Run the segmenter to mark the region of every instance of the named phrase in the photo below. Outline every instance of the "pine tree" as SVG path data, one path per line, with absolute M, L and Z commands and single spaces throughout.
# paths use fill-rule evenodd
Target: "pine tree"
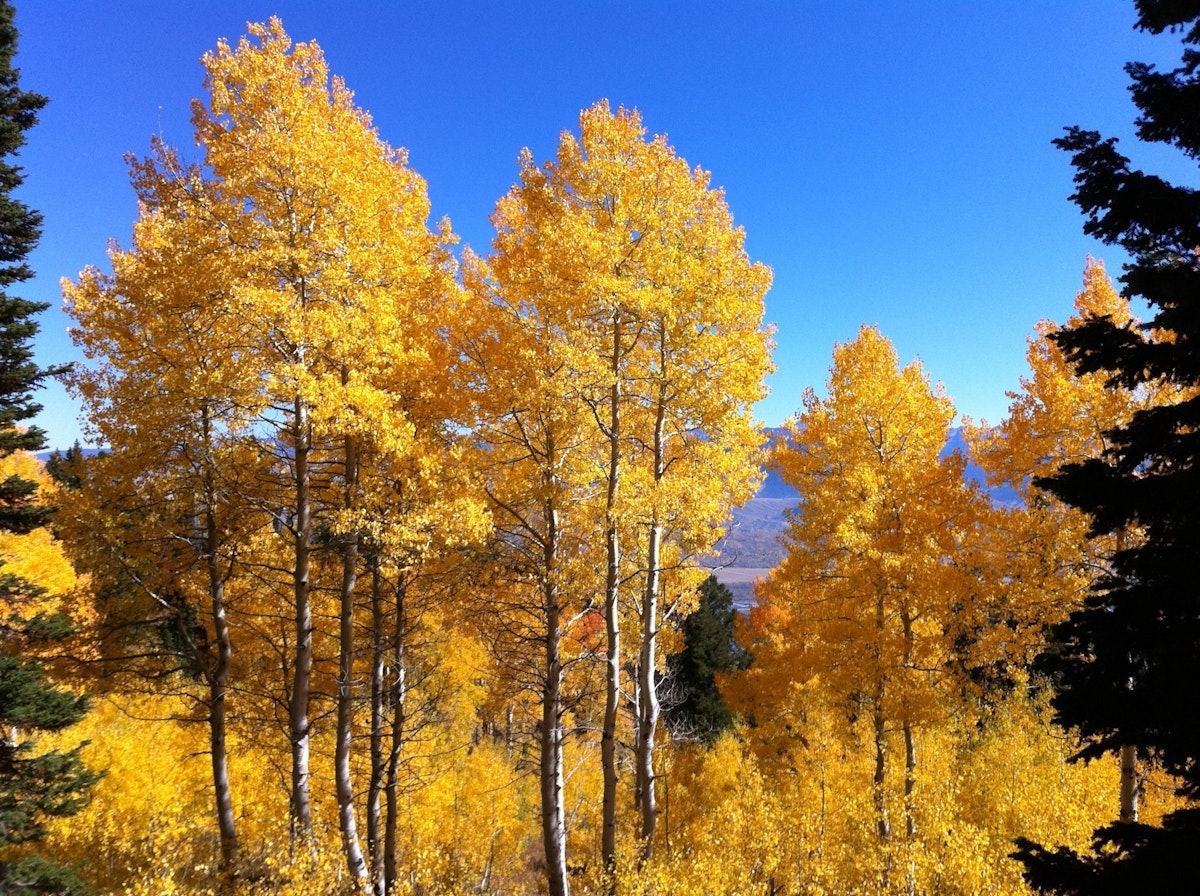
M 23 181 L 23 171 L 10 161 L 24 143 L 24 132 L 36 123 L 38 112 L 48 100 L 40 95 L 19 89 L 19 71 L 12 66 L 18 35 L 13 23 L 14 9 L 6 2 L 0 5 L 0 453 L 6 455 L 18 450 L 36 451 L 43 448 L 45 433 L 36 427 L 18 427 L 18 423 L 36 415 L 42 408 L 32 400 L 32 390 L 57 370 L 41 370 L 32 359 L 33 351 L 30 342 L 39 328 L 33 317 L 49 305 L 33 302 L 7 294 L 7 288 L 33 276 L 25 260 L 41 235 L 41 215 L 11 195 Z M 49 512 L 31 500 L 36 487 L 27 480 L 13 476 L 0 483 L 0 526 L 9 531 L 26 532 L 45 524 Z
M 44 589 L 17 576 L 0 572 L 0 705 L 0 848 L 35 842 L 45 836 L 47 818 L 73 814 L 86 804 L 87 792 L 97 777 L 83 765 L 77 750 L 37 752 L 27 733 L 57 731 L 76 723 L 87 709 L 87 699 L 56 688 L 46 680 L 41 665 L 27 657 L 32 647 L 65 634 L 63 620 L 36 615 L 27 619 L 24 610 L 36 604 Z M 11 194 L 23 181 L 21 169 L 10 161 L 24 143 L 24 132 L 34 124 L 47 98 L 19 89 L 19 71 L 12 66 L 18 38 L 12 5 L 0 2 L 0 456 L 44 448 L 45 433 L 38 428 L 18 426 L 41 409 L 32 399 L 32 391 L 57 370 L 40 368 L 32 359 L 31 341 L 38 329 L 34 316 L 48 306 L 9 295 L 7 289 L 33 275 L 25 260 L 41 234 L 41 216 Z M 29 892 L 63 894 L 79 892 L 80 884 L 74 873 L 32 854 L 0 861 L 0 892 Z M 45 525 L 53 509 L 37 501 L 37 484 L 14 474 L 0 483 L 0 529 L 23 534 Z
M 1068 466 L 1039 484 L 1091 517 L 1093 534 L 1133 529 L 1139 536 L 1113 557 L 1111 571 L 1096 583 L 1085 604 L 1054 630 L 1054 648 L 1042 662 L 1056 677 L 1055 713 L 1059 723 L 1075 728 L 1085 741 L 1078 758 L 1089 759 L 1116 752 L 1126 743 L 1157 757 L 1178 780 L 1182 797 L 1200 798 L 1200 706 L 1195 685 L 1200 676 L 1200 603 L 1195 586 L 1195 547 L 1200 541 L 1200 323 L 1195 300 L 1200 291 L 1200 193 L 1132 168 L 1113 140 L 1075 127 L 1055 144 L 1073 154 L 1077 190 L 1073 198 L 1087 216 L 1084 232 L 1124 249 L 1131 257 L 1122 279 L 1125 297 L 1142 297 L 1155 313 L 1143 328 L 1108 317 L 1092 316 L 1053 337 L 1081 374 L 1104 372 L 1112 385 L 1135 390 L 1169 387 L 1179 399 L 1141 410 L 1109 434 L 1109 446 L 1101 457 Z M 1095 832 L 1095 854 L 1084 856 L 1018 841 L 1028 880 L 1043 891 L 1063 893 L 1179 892 L 1194 885 L 1196 852 L 1200 847 L 1200 809 L 1193 805 L 1166 816 L 1161 827 L 1125 822 Z M 1196 113 L 1200 82 L 1200 3 L 1177 0 L 1137 0 L 1138 28 L 1153 33 L 1182 32 L 1183 65 L 1166 73 L 1142 63 L 1127 64 L 1140 139 L 1174 146 L 1194 161 L 1200 153 L 1200 117 Z
M 751 656 L 736 644 L 733 634 L 736 612 L 731 591 L 712 575 L 699 587 L 700 600 L 696 608 L 680 622 L 684 643 L 683 649 L 667 658 L 669 674 L 669 698 L 664 701 L 664 717 L 667 727 L 677 736 L 699 738 L 708 743 L 715 741 L 720 734 L 733 726 L 734 718 L 716 683 L 715 674 L 747 669 Z

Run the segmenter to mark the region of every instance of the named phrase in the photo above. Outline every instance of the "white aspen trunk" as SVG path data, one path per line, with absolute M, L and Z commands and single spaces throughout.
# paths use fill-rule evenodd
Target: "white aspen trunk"
M 1120 750 L 1120 808 L 1119 821 L 1129 823 L 1138 822 L 1139 787 L 1137 777 L 1137 748 L 1133 745 L 1123 745 Z
M 905 747 L 905 780 L 904 799 L 906 834 L 907 840 L 913 840 L 916 834 L 914 793 L 916 782 L 916 767 L 917 763 L 913 725 L 906 719 L 902 724 Z
M 656 785 L 654 767 L 655 736 L 660 712 L 656 678 L 656 656 L 658 625 L 658 606 L 660 583 L 662 525 L 654 508 L 646 550 L 646 579 L 642 597 L 642 638 L 639 656 L 640 694 L 636 765 L 637 769 L 639 806 L 641 815 L 642 857 L 646 862 L 653 857 L 657 814 Z M 665 474 L 665 429 L 666 401 L 663 391 L 665 386 L 660 384 L 653 443 L 654 483 L 659 483 Z
M 620 547 L 616 513 L 620 477 L 621 399 L 620 367 L 621 349 L 621 317 L 618 309 L 613 315 L 612 378 L 608 435 L 610 452 L 606 504 L 606 563 L 605 614 L 606 636 L 606 696 L 601 745 L 603 778 L 602 819 L 602 859 L 606 873 L 616 875 L 616 808 L 619 782 L 616 753 L 616 732 L 619 708 L 621 661 L 619 588 L 620 584 Z
M 228 875 L 236 870 L 239 847 L 229 774 L 227 747 L 227 698 L 232 657 L 232 644 L 226 617 L 225 598 L 225 582 L 219 562 L 220 532 L 216 513 L 217 491 L 211 464 L 212 441 L 211 424 L 207 407 L 202 412 L 206 457 L 203 477 L 206 563 L 216 655 L 216 660 L 209 673 L 209 719 L 210 751 L 215 803 L 221 847 L 221 871 Z
M 655 678 L 656 665 L 657 627 L 661 525 L 655 523 L 651 528 L 647 556 L 648 564 L 647 579 L 642 601 L 643 633 L 639 662 L 641 700 L 640 701 L 637 767 L 640 789 L 641 836 L 644 840 L 642 854 L 644 862 L 653 858 L 657 815 L 656 785 L 654 767 L 655 738 L 660 709 Z
M 561 701 L 562 668 L 558 655 L 558 636 L 548 634 L 546 641 L 546 671 L 548 676 L 543 697 L 540 773 L 543 836 L 550 896 L 568 896 L 569 890 L 566 862 L 566 829 L 563 791 L 564 787 L 563 754 L 564 739 L 561 724 L 562 710 Z
M 227 700 L 231 654 L 229 635 L 223 605 L 223 583 L 219 593 L 213 592 L 214 607 L 212 612 L 218 657 L 211 679 L 209 724 L 210 732 L 210 748 L 216 810 L 221 847 L 221 867 L 223 872 L 230 873 L 236 869 L 239 847 L 229 773 L 227 746 Z
M 335 762 L 335 788 L 338 806 L 339 825 L 349 874 L 354 881 L 364 881 L 368 875 L 357 828 L 350 760 L 352 745 L 353 714 L 354 606 L 358 568 L 358 532 L 350 531 L 341 536 L 342 577 L 340 590 L 339 645 Z M 344 440 L 344 483 L 343 506 L 350 510 L 355 504 L 354 492 L 357 487 L 358 467 L 357 447 L 353 438 L 347 435 Z M 343 385 L 349 376 L 343 371 Z
M 338 804 L 340 829 L 349 872 L 355 881 L 366 879 L 367 869 L 358 834 L 353 799 L 354 794 L 350 766 L 353 719 L 353 658 L 354 654 L 353 617 L 354 592 L 357 578 L 357 535 L 349 535 L 343 549 L 343 568 L 339 630 L 339 673 L 338 678 L 335 762 L 335 787 Z
M 886 723 L 882 703 L 884 692 L 884 685 L 881 678 L 877 683 L 873 711 L 873 718 L 875 761 L 872 782 L 873 786 L 872 795 L 877 822 L 877 832 L 881 841 L 888 842 L 891 838 L 891 827 L 887 807 L 886 791 L 887 777 L 887 756 Z
M 406 584 L 401 573 L 396 586 L 396 604 L 393 646 L 394 681 L 390 692 L 391 700 L 392 722 L 390 736 L 390 749 L 387 759 L 385 795 L 386 805 L 384 840 L 384 866 L 385 892 L 391 892 L 397 880 L 398 828 L 399 806 L 399 763 L 405 737 L 407 684 L 406 668 L 407 616 Z
M 564 733 L 562 727 L 562 690 L 564 671 L 560 654 L 561 624 L 558 588 L 557 584 L 558 514 L 552 504 L 546 509 L 547 535 L 544 548 L 543 591 L 545 627 L 544 648 L 544 673 L 540 743 L 540 786 L 543 839 L 550 896 L 569 896 L 569 885 L 566 862 L 566 834 L 563 761 Z
M 387 896 L 382 835 L 381 806 L 385 772 L 383 749 L 385 656 L 382 584 L 377 551 L 372 553 L 370 564 L 371 576 L 370 595 L 372 623 L 370 693 L 370 775 L 366 807 L 367 849 L 370 860 L 371 885 L 373 896 Z
M 634 689 L 633 747 L 634 757 L 634 780 L 633 803 L 632 808 L 640 822 L 643 803 L 643 796 L 646 783 L 643 765 L 641 760 L 643 755 L 642 745 L 642 702 L 641 697 L 643 676 L 640 658 L 633 671 L 636 682 Z M 639 658 L 641 655 L 641 650 L 639 645 Z
M 906 716 L 902 724 L 905 753 L 904 812 L 906 842 L 910 844 L 915 840 L 916 832 L 914 791 L 916 783 L 916 751 L 913 725 Z M 915 865 L 910 852 L 906 867 L 905 892 L 910 896 L 916 896 L 916 882 Z
M 310 726 L 308 714 L 313 653 L 313 627 L 309 580 L 312 531 L 311 486 L 309 466 L 310 442 L 308 407 L 304 399 L 297 395 L 295 399 L 293 424 L 295 491 L 294 520 L 294 567 L 293 572 L 295 653 L 292 686 L 289 698 L 289 722 L 292 756 L 292 778 L 289 810 L 293 837 L 309 838 L 313 834 L 310 798 Z

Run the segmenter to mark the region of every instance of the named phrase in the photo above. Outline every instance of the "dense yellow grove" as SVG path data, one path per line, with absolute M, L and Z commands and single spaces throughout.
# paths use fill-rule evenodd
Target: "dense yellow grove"
M 950 398 L 873 327 L 835 348 L 824 397 L 811 389 L 773 446 L 751 416 L 772 365 L 763 302 L 771 271 L 748 257 L 722 194 L 629 110 L 593 105 L 545 164 L 523 153 L 515 186 L 497 205 L 492 253 L 454 259 L 449 221 L 431 229 L 425 183 L 379 135 L 313 43 L 293 45 L 277 19 L 205 56 L 207 100 L 192 107 L 202 162 L 190 166 L 164 144 L 130 166 L 140 208 L 131 245 L 63 286 L 88 363 L 69 376 L 105 454 L 66 465 L 76 482 L 51 483 L 28 456 L 4 459 L 61 507 L 51 531 L 0 538 L 0 561 L 46 589 L 46 612 L 67 612 L 78 632 L 48 663 L 55 676 L 96 696 L 90 716 L 42 745 L 84 748 L 89 765 L 107 772 L 84 813 L 55 821 L 40 851 L 78 867 L 97 893 L 126 894 L 659 894 L 1025 894 L 1012 839 L 1084 848 L 1093 829 L 1117 816 L 1123 784 L 1117 763 L 1072 764 L 1075 739 L 1049 722 L 1048 684 L 1030 669 L 1051 625 L 1076 607 L 1109 553 L 1137 531 L 1089 535 L 1086 523 L 1038 491 L 1031 478 L 1101 449 L 1104 430 L 1164 395 L 1124 394 L 1071 372 L 1041 323 L 1029 345 L 1030 370 L 1002 423 L 966 427 L 970 459 L 1020 500 L 1003 506 L 967 476 L 967 456 L 945 450 L 956 413 Z M 667 664 L 732 509 L 752 496 L 766 463 L 800 492 L 784 540 L 788 557 L 764 580 L 735 637 L 753 661 L 717 681 L 739 722 L 710 743 L 671 733 L 659 718 Z M 1131 316 L 1098 263 L 1088 263 L 1078 315 Z M 1143 821 L 1174 807 L 1171 783 L 1143 760 L 1135 783 Z
M 752 728 L 722 738 L 713 745 L 670 744 L 663 765 L 664 816 L 659 851 L 651 864 L 637 867 L 635 838 L 626 832 L 619 893 L 723 894 L 767 892 L 817 894 L 903 892 L 907 884 L 885 889 L 878 874 L 886 859 L 875 836 L 871 806 L 870 734 L 861 723 L 856 730 L 812 734 L 786 763 L 758 755 Z M 945 726 L 923 733 L 919 839 L 898 845 L 890 861 L 910 871 L 918 893 L 1024 893 L 1016 863 L 1007 858 L 1016 834 L 1083 848 L 1096 822 L 1113 816 L 1118 773 L 1115 764 L 1070 765 L 1070 740 L 1047 724 L 1041 707 L 1016 699 L 996 709 L 985 728 Z M 172 700 L 121 695 L 102 699 L 85 722 L 60 742 L 91 738 L 88 760 L 109 770 L 85 813 L 59 823 L 44 849 L 57 857 L 80 864 L 100 893 L 222 893 L 211 816 L 211 788 L 201 727 L 169 721 Z M 503 742 L 468 734 L 464 741 L 433 742 L 406 788 L 401 893 L 535 893 L 544 891 L 537 851 L 536 782 Z M 342 892 L 348 885 L 335 831 L 320 831 L 316 852 L 297 851 L 287 837 L 287 785 L 270 752 L 249 741 L 234 746 L 234 773 L 249 850 L 239 892 L 304 893 Z M 581 892 L 604 893 L 607 884 L 597 870 L 600 780 L 594 742 L 567 751 L 579 860 L 573 879 Z M 1147 788 L 1146 818 L 1173 804 L 1167 781 Z

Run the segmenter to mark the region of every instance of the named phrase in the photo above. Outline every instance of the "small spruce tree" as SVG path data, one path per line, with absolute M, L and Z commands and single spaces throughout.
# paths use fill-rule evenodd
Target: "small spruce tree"
M 733 725 L 733 716 L 714 681 L 716 673 L 746 669 L 750 656 L 734 642 L 733 631 L 736 612 L 731 591 L 711 575 L 700 587 L 700 600 L 697 608 L 681 621 L 684 649 L 668 658 L 671 699 L 663 701 L 666 726 L 677 736 L 695 737 L 710 743 Z

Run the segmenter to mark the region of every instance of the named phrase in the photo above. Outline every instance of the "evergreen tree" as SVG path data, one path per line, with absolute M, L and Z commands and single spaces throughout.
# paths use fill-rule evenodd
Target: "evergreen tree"
M 71 447 L 64 452 L 55 450 L 46 461 L 45 471 L 55 483 L 68 489 L 81 489 L 84 481 L 83 463 L 85 458 L 84 450 L 77 439 Z
M 1140 410 L 1110 435 L 1110 447 L 1099 458 L 1068 466 L 1038 484 L 1091 516 L 1093 534 L 1122 531 L 1138 533 L 1112 560 L 1112 571 L 1095 585 L 1085 605 L 1054 630 L 1054 645 L 1042 664 L 1056 676 L 1056 720 L 1077 730 L 1085 741 L 1078 758 L 1093 759 L 1133 744 L 1140 754 L 1154 755 L 1179 779 L 1181 795 L 1200 799 L 1200 595 L 1196 591 L 1195 558 L 1200 532 L 1200 193 L 1132 168 L 1113 140 L 1073 127 L 1055 144 L 1073 154 L 1077 191 L 1073 198 L 1087 216 L 1085 232 L 1128 252 L 1123 294 L 1146 299 L 1155 314 L 1143 328 L 1095 315 L 1053 337 L 1081 373 L 1104 372 L 1112 385 L 1135 390 L 1163 386 L 1177 389 L 1181 400 Z M 1028 881 L 1043 891 L 1062 893 L 1182 892 L 1195 886 L 1195 857 L 1200 848 L 1200 807 L 1193 806 L 1171 813 L 1159 827 L 1127 822 L 1103 827 L 1094 834 L 1095 854 L 1083 856 L 1018 840 Z M 1196 0 L 1137 0 L 1138 28 L 1158 35 L 1165 31 L 1182 34 L 1182 66 L 1166 73 L 1140 62 L 1128 65 L 1140 139 L 1174 146 L 1195 162 L 1200 152 L 1200 3 Z
M 664 699 L 665 724 L 676 735 L 694 737 L 710 742 L 733 725 L 733 716 L 716 685 L 715 674 L 748 668 L 750 656 L 734 642 L 733 630 L 736 613 L 731 592 L 712 575 L 700 585 L 700 604 L 681 623 L 684 645 L 680 652 L 668 657 L 670 699 Z
M 42 667 L 28 656 L 39 644 L 65 635 L 64 621 L 25 612 L 37 604 L 45 589 L 0 570 L 0 774 L 0 849 L 40 841 L 48 818 L 76 813 L 86 803 L 87 793 L 97 776 L 85 767 L 76 750 L 37 752 L 28 733 L 58 731 L 77 722 L 87 709 L 87 699 L 56 688 L 46 680 Z M 57 370 L 40 368 L 33 362 L 31 341 L 38 329 L 34 316 L 48 306 L 9 295 L 7 289 L 33 275 L 25 260 L 40 236 L 41 216 L 11 194 L 23 181 L 21 169 L 10 161 L 24 143 L 24 132 L 33 125 L 47 98 L 19 89 L 19 72 L 12 65 L 17 43 L 13 6 L 0 2 L 0 458 L 19 450 L 34 451 L 44 448 L 44 431 L 19 425 L 41 409 L 32 399 L 32 391 Z M 0 892 L 60 894 L 78 893 L 81 885 L 73 872 L 32 854 L 4 849 L 0 869 Z M 0 483 L 0 530 L 23 534 L 45 525 L 53 509 L 37 501 L 37 484 L 14 474 Z

